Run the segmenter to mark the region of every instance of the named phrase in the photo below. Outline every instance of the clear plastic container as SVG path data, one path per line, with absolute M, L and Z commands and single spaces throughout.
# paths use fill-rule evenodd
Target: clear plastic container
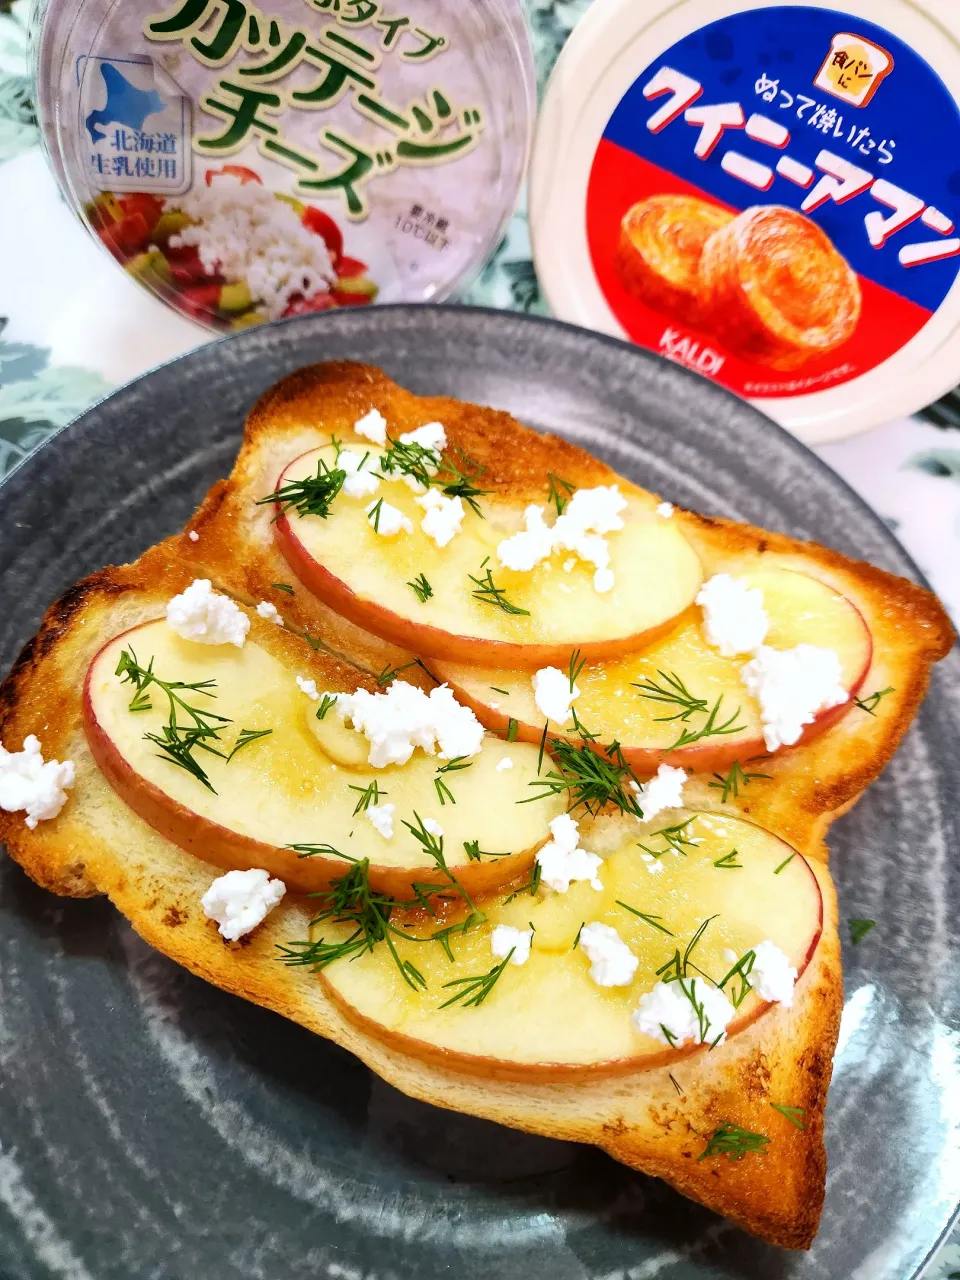
M 519 0 L 404 0 L 400 9 L 377 0 L 271 0 L 265 9 L 240 0 L 51 0 L 34 21 L 38 112 L 46 151 L 66 197 L 95 238 L 140 284 L 197 322 L 222 332 L 302 312 L 381 302 L 438 302 L 469 281 L 495 247 L 515 206 L 529 150 L 535 103 L 533 61 Z

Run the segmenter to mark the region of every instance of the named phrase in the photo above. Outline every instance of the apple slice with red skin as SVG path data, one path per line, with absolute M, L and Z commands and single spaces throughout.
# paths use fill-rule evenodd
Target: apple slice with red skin
M 582 725 L 597 735 L 600 744 L 618 741 L 629 764 L 642 777 L 651 776 L 662 762 L 700 773 L 725 771 L 733 764 L 767 754 L 758 707 L 741 683 L 739 672 L 750 656 L 725 659 L 703 639 L 701 610 L 694 606 L 666 637 L 632 654 L 610 662 L 585 665 L 575 680 L 581 693 L 574 706 Z M 873 650 L 871 634 L 859 610 L 843 595 L 812 576 L 790 570 L 764 570 L 741 575 L 749 584 L 762 589 L 770 624 L 767 644 L 782 650 L 804 643 L 835 649 L 840 660 L 843 683 L 851 695 L 847 702 L 822 712 L 804 730 L 801 742 L 825 732 L 851 709 L 869 671 Z M 458 700 L 471 708 L 488 730 L 510 732 L 510 720 L 516 721 L 516 740 L 540 743 L 544 720 L 534 699 L 530 674 L 434 660 L 429 665 L 437 678 L 450 684 Z M 711 709 L 722 695 L 720 725 L 739 707 L 740 733 L 706 737 L 676 749 L 669 749 L 683 730 L 695 731 L 706 723 L 707 713 L 695 713 L 686 720 L 665 720 L 680 708 L 643 696 L 636 684 L 651 680 L 662 686 L 664 673 L 678 675 L 692 695 L 705 699 Z M 552 721 L 550 736 L 577 739 L 570 723 L 563 734 Z
M 266 643 L 290 644 L 293 638 L 268 634 L 263 647 L 249 637 L 241 650 L 229 644 L 213 646 L 180 639 L 163 620 L 145 623 L 108 641 L 91 662 L 83 685 L 83 723 L 92 755 L 107 781 L 130 808 L 159 833 L 188 852 L 225 869 L 261 867 L 298 892 L 311 893 L 326 887 L 359 859 L 369 858 L 369 881 L 374 890 L 408 901 L 414 882 L 436 882 L 438 867 L 403 823 L 419 816 L 439 820 L 445 834 L 445 858 L 469 894 L 490 892 L 528 872 L 537 848 L 549 836 L 548 823 L 564 809 L 558 796 L 544 804 L 519 806 L 537 772 L 537 750 L 526 744 L 505 744 L 489 737 L 467 768 L 443 776 L 456 801 L 442 804 L 433 780 L 442 761 L 417 750 L 405 765 L 378 769 L 348 762 L 347 739 L 354 738 L 364 762 L 370 745 L 329 710 L 330 726 L 316 720 L 316 705 L 295 685 L 296 670 L 267 650 Z M 229 719 L 215 747 L 227 755 L 243 729 L 271 729 L 270 734 L 245 746 L 230 763 L 199 750 L 194 753 L 216 791 L 164 758 L 145 733 L 161 734 L 170 716 L 167 696 L 156 684 L 149 686 L 150 709 L 130 711 L 134 687 L 115 674 L 122 651 L 132 651 L 143 668 L 153 659 L 156 675 L 167 681 L 215 681 L 214 698 L 187 692 L 183 697 Z M 383 838 L 360 806 L 364 790 L 376 781 L 379 803 L 395 803 L 394 837 Z M 471 859 L 463 843 L 478 840 L 480 849 L 504 855 Z M 300 857 L 288 845 L 321 847 L 316 855 Z M 495 767 L 507 756 L 513 764 L 507 771 Z
M 462 662 L 530 669 L 566 660 L 574 646 L 595 662 L 628 652 L 664 633 L 695 597 L 702 581 L 701 562 L 675 522 L 656 516 L 656 499 L 626 486 L 625 528 L 606 536 L 616 583 L 611 591 L 599 594 L 593 587 L 594 567 L 560 551 L 529 572 L 510 571 L 498 564 L 497 544 L 522 528 L 526 504 L 487 494 L 478 498 L 483 518 L 466 506 L 461 529 L 443 549 L 420 529 L 424 513 L 408 485 L 396 477 L 383 479 L 375 495 L 356 500 L 342 493 L 333 500 L 326 518 L 278 509 L 274 527 L 277 545 L 301 583 L 334 610 L 371 633 L 424 656 Z M 337 454 L 329 444 L 310 451 L 291 462 L 278 478 L 275 489 L 316 474 L 319 461 L 334 468 Z M 365 511 L 378 498 L 400 509 L 413 528 L 390 538 L 380 535 Z M 487 573 L 516 613 L 502 609 L 477 592 Z M 365 443 L 349 447 L 370 454 L 369 469 L 379 472 L 380 450 Z M 408 584 L 425 573 L 433 593 L 423 600 Z
M 726 815 L 675 811 L 650 826 L 680 825 L 691 840 L 682 857 L 667 849 L 660 873 L 651 870 L 658 860 L 639 851 L 637 825 L 622 822 L 622 840 L 600 868 L 601 892 L 580 881 L 562 895 L 541 887 L 533 898 L 526 891 L 510 900 L 502 894 L 481 903 L 488 920 L 453 940 L 453 964 L 435 942 L 396 942 L 399 957 L 413 962 L 428 983 L 425 991 L 411 991 L 382 944 L 355 961 L 336 960 L 320 972 L 324 987 L 349 1019 L 389 1047 L 440 1067 L 486 1077 L 530 1083 L 568 1082 L 664 1067 L 709 1050 L 715 1035 L 673 1046 L 638 1032 L 629 1020 L 642 995 L 657 985 L 659 969 L 685 950 L 705 921 L 709 922 L 689 956 L 693 963 L 686 976 L 720 983 L 746 952 L 768 939 L 784 952 L 801 982 L 823 931 L 823 898 L 816 872 L 803 856 L 779 838 L 742 819 Z M 577 944 L 582 923 L 596 921 L 612 928 L 640 961 L 633 979 L 627 986 L 599 987 L 589 974 L 590 960 Z M 491 930 L 497 923 L 534 931 L 530 959 L 522 966 L 507 964 L 486 998 L 479 1005 L 439 1007 L 457 992 L 457 981 L 488 973 L 498 962 L 491 949 Z M 745 993 L 726 1034 L 732 1038 L 777 1007 L 751 989 Z M 314 926 L 312 940 L 337 941 L 343 929 L 327 921 Z M 663 842 L 647 827 L 638 836 L 645 845 L 656 848 Z M 734 1004 L 741 985 L 735 976 L 723 989 Z M 429 922 L 409 920 L 411 935 L 425 936 Z M 580 843 L 591 849 L 591 832 L 584 826 Z

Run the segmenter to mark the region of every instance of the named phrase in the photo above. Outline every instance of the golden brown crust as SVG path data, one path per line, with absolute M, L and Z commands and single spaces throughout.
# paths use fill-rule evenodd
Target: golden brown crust
M 410 1096 L 548 1136 L 597 1144 L 628 1165 L 658 1176 L 762 1238 L 786 1248 L 808 1248 L 816 1230 L 824 1191 L 823 1111 L 842 1004 L 835 894 L 825 864 L 822 832 L 887 762 L 922 697 L 930 666 L 952 643 L 952 630 L 937 602 L 917 587 L 814 546 L 719 520 L 677 513 L 706 564 L 732 569 L 758 558 L 815 573 L 852 597 L 878 639 L 873 673 L 878 687 L 897 684 L 873 720 L 854 712 L 816 743 L 786 754 L 766 769 L 777 781 L 751 784 L 738 801 L 740 809 L 812 856 L 825 901 L 824 931 L 812 962 L 798 984 L 793 1010 L 778 1007 L 728 1043 L 672 1068 L 660 1068 L 574 1085 L 527 1085 L 473 1077 L 419 1061 L 390 1048 L 341 1016 L 314 975 L 276 964 L 276 945 L 307 936 L 310 903 L 290 895 L 243 947 L 227 947 L 197 905 L 217 870 L 162 838 L 123 804 L 93 763 L 82 728 L 80 688 L 86 667 L 104 639 L 163 611 L 161 604 L 196 576 L 207 576 L 248 603 L 272 599 L 291 625 L 283 631 L 263 622 L 265 643 L 290 646 L 301 666 L 335 675 L 334 658 L 308 651 L 293 631 L 300 626 L 373 672 L 410 656 L 344 623 L 299 591 L 291 597 L 271 587 L 290 576 L 275 550 L 265 509 L 256 507 L 288 460 L 334 429 L 346 436 L 352 423 L 375 404 L 403 430 L 440 417 L 452 442 L 489 466 L 488 478 L 522 498 L 543 501 L 548 469 L 583 485 L 610 482 L 611 471 L 570 444 L 538 436 L 500 413 L 439 399 L 417 401 L 374 369 L 341 364 L 304 370 L 279 384 L 256 405 L 233 476 L 213 487 L 191 525 L 199 541 L 181 535 L 148 552 L 134 565 L 102 570 L 57 600 L 0 688 L 0 739 L 15 749 L 29 732 L 39 735 L 46 755 L 75 760 L 78 781 L 61 816 L 28 832 L 21 815 L 0 813 L 0 838 L 32 878 L 56 892 L 76 896 L 105 892 L 150 944 L 214 984 L 283 1014 L 342 1045 Z M 714 1129 L 725 1120 L 772 1138 L 765 1155 L 698 1160 Z M 805 1109 L 803 1132 L 770 1106 L 773 1102 Z M 702 778 L 691 785 L 716 807 L 720 795 Z

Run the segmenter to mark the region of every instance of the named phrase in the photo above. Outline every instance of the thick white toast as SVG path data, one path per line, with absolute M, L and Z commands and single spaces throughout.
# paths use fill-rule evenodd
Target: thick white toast
M 276 945 L 306 936 L 310 903 L 290 896 L 242 946 L 226 946 L 199 908 L 199 898 L 219 870 L 163 839 L 121 802 L 92 761 L 82 727 L 80 693 L 86 667 L 104 640 L 143 620 L 162 616 L 167 600 L 196 577 L 208 577 L 248 607 L 265 598 L 277 605 L 289 626 L 284 634 L 251 612 L 252 634 L 286 647 L 302 673 L 328 676 L 332 661 L 293 634 L 299 629 L 372 674 L 413 657 L 344 620 L 299 586 L 292 597 L 272 585 L 296 580 L 273 544 L 270 508 L 257 506 L 290 460 L 335 433 L 349 442 L 354 421 L 376 406 L 399 432 L 439 418 L 451 444 L 486 466 L 484 485 L 522 500 L 543 501 L 547 470 L 581 485 L 609 483 L 614 473 L 573 445 L 531 431 L 502 413 L 445 399 L 418 399 L 366 365 L 334 364 L 301 371 L 280 383 L 254 407 L 233 475 L 213 487 L 187 531 L 152 550 L 133 565 L 104 570 L 72 588 L 52 608 L 0 690 L 0 740 L 14 750 L 30 732 L 39 735 L 46 755 L 77 762 L 77 782 L 60 817 L 28 832 L 20 814 L 0 814 L 0 837 L 34 880 L 57 892 L 77 896 L 106 893 L 149 943 L 213 983 L 286 1015 L 353 1051 L 382 1076 L 412 1096 L 544 1135 L 593 1143 L 630 1166 L 655 1175 L 770 1242 L 789 1248 L 808 1247 L 815 1233 L 824 1191 L 823 1113 L 842 1003 L 835 895 L 826 867 L 825 830 L 888 762 L 923 697 L 931 664 L 949 650 L 954 634 L 939 604 L 919 587 L 811 544 L 683 511 L 675 515 L 710 573 L 763 566 L 799 569 L 826 582 L 854 601 L 873 633 L 876 648 L 864 692 L 894 686 L 873 717 L 855 708 L 821 737 L 756 766 L 770 778 L 753 781 L 725 804 L 775 832 L 809 856 L 822 886 L 825 908 L 824 931 L 790 1010 L 778 1006 L 710 1054 L 702 1049 L 674 1066 L 574 1084 L 517 1084 L 432 1066 L 396 1051 L 351 1022 L 328 998 L 317 976 L 278 964 Z M 738 1160 L 699 1159 L 711 1134 L 725 1121 L 771 1138 L 767 1152 Z M 724 794 L 704 776 L 687 784 L 689 807 L 723 808 Z M 805 1129 L 798 1129 L 770 1104 L 803 1108 Z M 415 666 L 403 678 L 428 680 Z
M 347 1048 L 395 1086 L 419 1099 L 542 1135 L 596 1144 L 624 1163 L 661 1178 L 755 1234 L 787 1249 L 808 1247 L 816 1230 L 824 1191 L 823 1114 L 842 1002 L 835 894 L 822 857 L 812 859 L 825 900 L 824 930 L 813 960 L 798 984 L 793 1009 L 776 1008 L 714 1051 L 700 1050 L 673 1066 L 573 1084 L 519 1084 L 438 1068 L 392 1049 L 351 1022 L 328 997 L 317 975 L 278 963 L 278 945 L 306 937 L 312 903 L 290 895 L 242 945 L 226 945 L 200 908 L 199 899 L 220 870 L 170 843 L 134 814 L 109 786 L 92 759 L 82 725 L 81 688 L 86 668 L 107 637 L 163 613 L 168 599 L 191 581 L 196 567 L 182 564 L 164 543 L 134 565 L 101 571 L 70 589 L 51 609 L 0 690 L 0 739 L 16 748 L 31 731 L 39 734 L 46 756 L 75 761 L 77 781 L 60 816 L 29 831 L 20 813 L 0 813 L 0 840 L 34 880 L 57 893 L 74 896 L 106 893 L 148 943 L 208 981 L 282 1014 Z M 724 1156 L 698 1160 L 715 1129 L 728 1122 L 771 1138 L 766 1153 L 731 1162 Z M 331 660 L 251 613 L 251 639 L 288 646 L 295 668 L 326 680 Z M 770 1103 L 803 1108 L 805 1127 L 801 1132 Z

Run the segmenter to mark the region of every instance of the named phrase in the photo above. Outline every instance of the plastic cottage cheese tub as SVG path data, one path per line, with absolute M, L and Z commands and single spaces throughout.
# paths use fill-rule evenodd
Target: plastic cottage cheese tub
M 36 38 L 39 117 L 47 153 L 68 199 L 93 234 L 131 275 L 179 311 L 216 330 L 238 328 L 293 314 L 380 301 L 439 301 L 474 274 L 497 244 L 516 201 L 527 157 L 535 102 L 532 61 L 519 0 L 400 0 L 398 7 L 375 0 L 267 0 L 264 8 L 244 0 L 56 0 L 49 0 Z
M 530 206 L 534 258 L 549 303 L 559 317 L 635 341 L 729 387 L 810 443 L 837 439 L 923 407 L 960 381 L 960 10 L 954 0 L 873 0 L 858 13 L 816 0 L 794 6 L 727 0 L 596 0 L 564 48 L 548 88 L 534 149 Z

